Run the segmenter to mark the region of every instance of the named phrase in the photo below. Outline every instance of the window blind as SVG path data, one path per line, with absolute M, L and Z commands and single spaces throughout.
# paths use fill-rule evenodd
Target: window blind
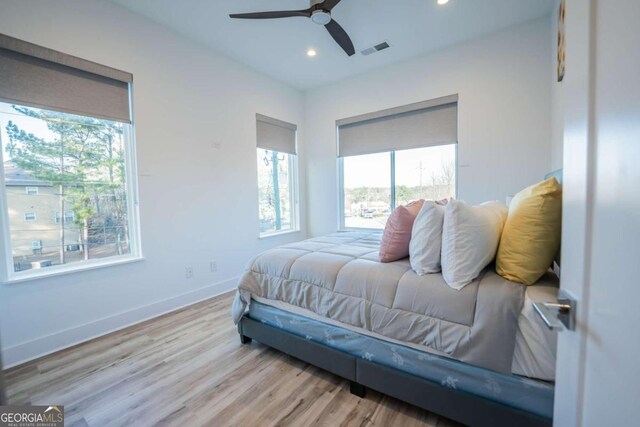
M 297 155 L 296 140 L 296 134 L 297 126 L 289 123 L 268 117 L 260 114 L 256 114 L 257 128 L 257 147 L 269 150 Z
M 131 74 L 17 39 L 0 33 L 0 100 L 5 102 L 129 123 L 131 122 L 129 88 L 132 78 Z
M 375 153 L 437 145 L 457 142 L 457 94 L 432 100 L 380 111 L 337 121 L 339 138 L 338 143 L 338 156 L 342 157 Z

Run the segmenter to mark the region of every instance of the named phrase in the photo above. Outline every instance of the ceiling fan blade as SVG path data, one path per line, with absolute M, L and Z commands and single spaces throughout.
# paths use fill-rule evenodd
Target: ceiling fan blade
M 285 11 L 281 11 L 259 12 L 251 13 L 229 14 L 230 18 L 243 19 L 273 19 L 277 18 L 298 17 L 307 17 L 307 18 L 311 16 L 311 10 L 305 9 L 306 10 Z
M 320 3 L 320 8 L 326 10 L 331 10 L 342 0 L 325 0 L 321 5 Z
M 344 29 L 334 20 L 332 19 L 325 27 L 336 42 L 341 46 L 348 56 L 351 56 L 355 54 L 355 49 L 351 40 Z

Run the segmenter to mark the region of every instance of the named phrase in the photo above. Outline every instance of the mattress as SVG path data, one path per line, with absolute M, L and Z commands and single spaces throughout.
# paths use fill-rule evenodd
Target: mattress
M 549 363 L 536 363 L 533 343 L 544 343 L 545 339 L 518 336 L 542 331 L 519 323 L 535 320 L 523 315 L 523 307 L 526 299 L 525 286 L 504 280 L 490 269 L 460 291 L 449 288 L 439 274 L 419 276 L 412 271 L 407 259 L 391 263 L 379 263 L 377 257 L 380 233 L 342 232 L 287 245 L 264 252 L 252 260 L 240 280 L 233 310 L 234 320 L 238 321 L 252 299 L 272 305 L 280 304 L 289 311 L 299 310 L 306 316 L 318 316 L 343 327 L 435 354 L 442 355 L 481 367 L 509 374 L 513 372 L 523 375 L 548 379 L 548 372 L 538 377 L 536 369 Z
M 524 303 L 518 321 L 518 327 L 512 367 L 512 373 L 528 377 L 551 381 L 555 381 L 556 350 L 557 346 L 557 333 L 548 329 L 532 306 L 533 301 L 546 302 L 557 302 L 559 280 L 553 273 L 549 273 L 544 276 L 533 286 L 526 287 Z
M 554 386 L 549 383 L 496 372 L 476 367 L 444 357 L 435 355 L 402 345 L 355 332 L 349 329 L 254 301 L 251 305 L 247 315 L 252 319 L 299 336 L 307 340 L 329 346 L 354 356 L 434 382 L 443 386 L 492 400 L 548 418 L 552 418 L 553 410 Z

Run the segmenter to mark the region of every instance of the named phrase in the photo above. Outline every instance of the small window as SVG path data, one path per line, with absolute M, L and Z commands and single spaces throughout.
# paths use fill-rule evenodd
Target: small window
M 26 187 L 25 191 L 27 195 L 37 195 L 39 194 L 39 190 L 38 187 Z
M 33 241 L 32 242 L 32 250 L 41 250 L 42 248 L 42 241 L 40 240 L 35 240 Z
M 258 148 L 258 179 L 259 201 L 260 235 L 271 233 L 297 229 L 296 220 L 296 207 L 294 173 L 296 156 L 285 153 Z
M 24 220 L 27 221 L 36 221 L 36 214 L 33 212 L 29 212 L 24 214 Z
M 256 118 L 257 122 L 257 152 L 259 229 L 260 237 L 281 232 L 298 230 L 297 173 L 296 126 L 292 124 L 257 114 Z
M 74 222 L 75 218 L 74 213 L 69 211 L 65 211 L 65 216 L 64 223 L 67 224 L 71 224 Z M 56 224 L 60 224 L 61 216 L 60 217 L 60 212 L 56 212 L 55 215 L 55 222 Z

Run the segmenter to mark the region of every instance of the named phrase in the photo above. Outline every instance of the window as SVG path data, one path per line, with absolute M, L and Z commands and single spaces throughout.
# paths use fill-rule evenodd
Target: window
M 420 199 L 438 199 L 455 197 L 456 189 L 455 177 L 456 167 L 456 144 L 447 145 L 346 157 L 341 159 L 343 180 L 342 199 L 343 210 L 342 223 L 343 228 L 360 228 L 383 229 L 391 212 L 395 207 Z
M 393 208 L 420 199 L 440 199 L 456 196 L 457 118 L 457 94 L 367 114 L 337 121 L 338 141 L 337 151 L 341 186 L 339 205 L 340 228 L 360 228 L 383 229 Z
M 395 162 L 395 201 L 394 206 L 402 205 L 418 199 L 437 200 L 456 196 L 456 144 L 396 151 L 394 156 Z
M 0 82 L 0 99 L 11 103 L 0 102 L 0 155 L 3 165 L 0 169 L 0 182 L 4 183 L 0 197 L 0 224 L 4 241 L 0 248 L 7 265 L 0 269 L 0 279 L 17 280 L 95 267 L 140 258 L 135 175 L 135 153 L 130 110 L 130 74 L 5 36 L 0 33 L 0 49 L 7 53 L 0 56 L 0 66 L 5 72 Z M 36 211 L 41 220 L 37 226 L 25 224 L 19 216 L 22 211 L 25 221 L 36 221 Z M 25 193 L 38 198 L 24 197 Z
M 389 215 L 392 204 L 391 191 L 391 165 L 389 153 L 378 153 L 365 155 L 348 157 L 343 159 L 344 181 L 344 226 L 350 228 L 383 228 Z
M 65 211 L 65 224 L 69 224 L 74 222 L 75 218 L 75 217 L 74 213 L 69 211 Z M 57 224 L 60 224 L 61 216 L 59 211 L 58 210 L 55 214 L 55 221 L 53 221 Z
M 293 175 L 295 156 L 275 151 L 271 151 L 258 148 L 258 178 L 260 225 L 260 233 L 263 234 L 296 229 L 294 210 L 295 206 Z
M 257 137 L 258 204 L 259 216 L 259 236 L 265 236 L 282 232 L 298 230 L 297 173 L 296 136 L 296 129 L 294 125 L 264 116 L 257 115 Z
M 5 192 L 10 242 L 13 258 L 14 273 L 28 271 L 34 262 L 51 261 L 51 268 L 64 265 L 79 265 L 94 260 L 133 255 L 130 203 L 127 144 L 129 140 L 129 126 L 122 123 L 21 106 L 0 103 L 0 120 L 4 166 Z M 28 206 L 34 208 L 39 213 L 53 219 L 50 225 L 43 224 L 36 229 L 26 228 L 14 219 L 13 213 Z M 37 199 L 25 199 L 17 195 L 13 188 L 27 181 L 37 181 L 44 184 Z M 24 221 L 36 221 L 36 212 L 24 213 Z M 40 245 L 36 251 L 34 245 L 36 240 Z

